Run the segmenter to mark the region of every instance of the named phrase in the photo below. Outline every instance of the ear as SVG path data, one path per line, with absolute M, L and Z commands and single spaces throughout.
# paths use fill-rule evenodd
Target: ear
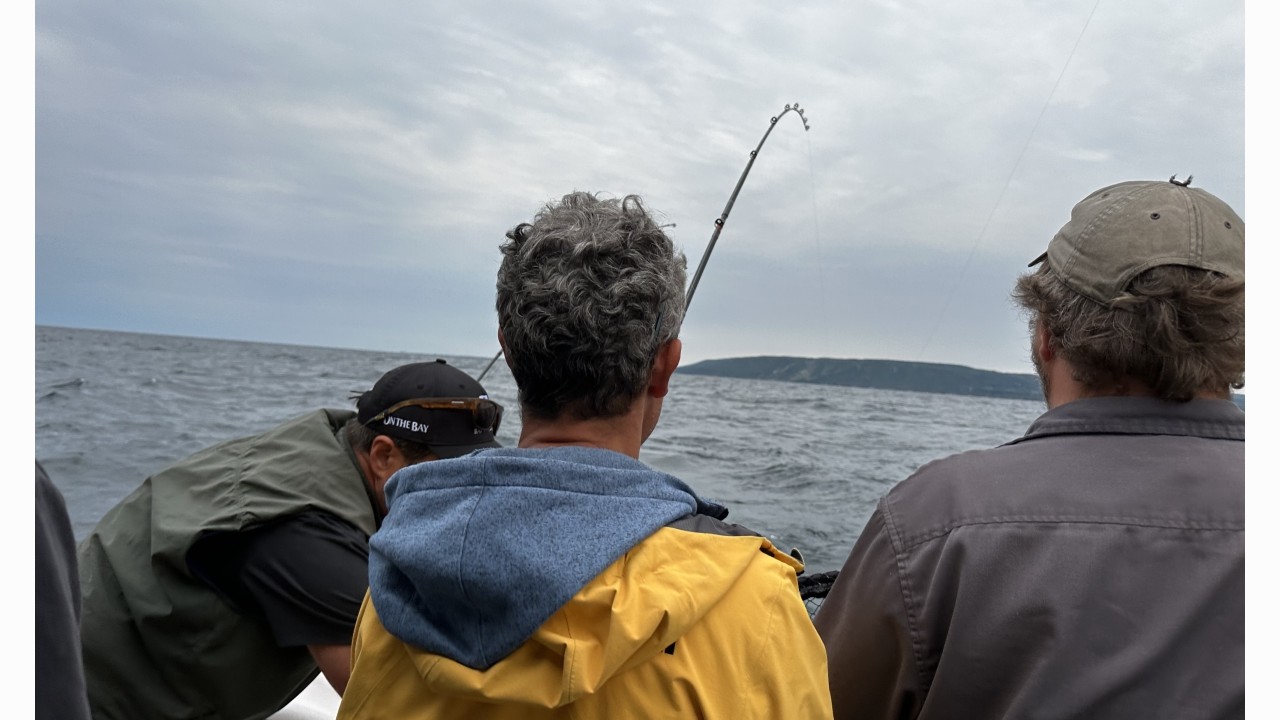
M 511 368 L 511 361 L 506 349 L 505 340 L 502 330 L 500 326 L 497 332 L 498 342 L 505 362 L 510 370 Z
M 682 343 L 679 338 L 675 338 L 662 345 L 657 352 L 651 372 L 648 390 L 650 395 L 656 398 L 663 398 L 669 391 L 670 379 L 678 365 L 680 361 L 682 350 Z
M 1034 340 L 1034 350 L 1041 362 L 1046 363 L 1052 361 L 1056 356 L 1056 351 L 1054 347 L 1052 339 L 1043 321 L 1037 319 Z
M 407 465 L 407 461 L 404 456 L 391 438 L 385 435 L 379 435 L 374 438 L 368 453 L 370 470 L 372 475 L 371 480 L 375 485 L 375 489 L 380 492 L 383 486 L 393 473 Z

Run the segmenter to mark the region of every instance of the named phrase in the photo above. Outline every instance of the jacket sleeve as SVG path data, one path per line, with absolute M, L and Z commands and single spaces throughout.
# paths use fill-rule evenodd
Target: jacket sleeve
M 915 617 L 911 607 L 910 586 L 901 578 L 897 554 L 885 516 L 883 503 L 870 518 L 815 619 L 817 629 L 826 646 L 830 687 L 835 718 L 899 719 L 917 717 L 923 698 L 923 685 L 917 657 Z
M 81 600 L 75 541 L 64 498 L 37 460 L 35 464 L 34 577 L 35 619 L 34 623 L 35 719 L 88 720 L 90 713 L 87 700 L 79 627 Z

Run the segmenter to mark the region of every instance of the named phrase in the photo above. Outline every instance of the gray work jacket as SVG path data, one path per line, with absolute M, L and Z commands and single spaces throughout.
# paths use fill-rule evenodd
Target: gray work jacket
M 815 621 L 826 642 L 835 718 L 1230 718 L 1244 715 L 1244 413 L 1229 401 L 1199 400 L 1179 404 L 1149 398 L 1080 399 L 1046 412 L 1017 440 L 997 448 L 964 453 L 927 464 L 882 498 Z

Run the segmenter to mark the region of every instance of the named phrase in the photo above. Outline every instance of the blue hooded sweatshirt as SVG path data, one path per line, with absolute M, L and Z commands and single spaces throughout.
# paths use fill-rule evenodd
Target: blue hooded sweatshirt
M 389 513 L 370 541 L 370 598 L 385 628 L 402 641 L 476 669 L 485 670 L 517 648 L 578 591 L 625 552 L 663 526 L 696 513 L 724 519 L 727 509 L 702 500 L 683 482 L 620 453 L 600 449 L 570 446 L 546 449 L 486 449 L 459 458 L 416 464 L 397 472 L 386 485 Z

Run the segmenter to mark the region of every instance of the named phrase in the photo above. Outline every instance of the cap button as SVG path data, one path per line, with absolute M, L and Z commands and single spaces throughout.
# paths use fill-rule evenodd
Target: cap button
M 447 364 L 446 360 L 441 358 L 437 358 L 434 362 L 441 364 Z

